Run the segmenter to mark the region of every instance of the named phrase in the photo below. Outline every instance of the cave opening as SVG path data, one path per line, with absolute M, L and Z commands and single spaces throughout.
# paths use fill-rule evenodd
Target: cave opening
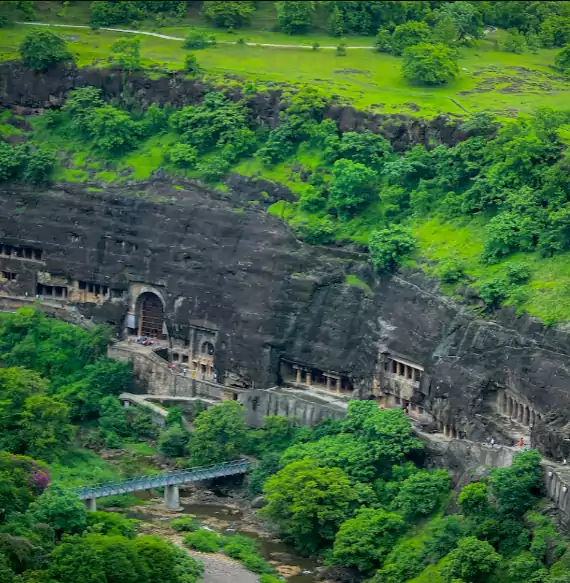
M 138 315 L 138 335 L 159 338 L 163 338 L 164 318 L 164 309 L 161 299 L 155 294 L 151 292 L 144 292 L 137 300 L 138 307 L 137 311 Z

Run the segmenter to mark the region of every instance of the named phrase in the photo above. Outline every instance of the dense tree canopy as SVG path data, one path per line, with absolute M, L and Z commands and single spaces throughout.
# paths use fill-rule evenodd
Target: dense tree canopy
M 30 32 L 26 37 L 20 46 L 20 54 L 23 64 L 30 68 L 39 71 L 45 70 L 59 62 L 72 60 L 72 55 L 68 50 L 65 40 L 49 30 L 37 29 Z

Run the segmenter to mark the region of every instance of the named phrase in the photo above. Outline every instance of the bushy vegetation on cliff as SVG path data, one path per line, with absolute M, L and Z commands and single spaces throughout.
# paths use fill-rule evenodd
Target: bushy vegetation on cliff
M 524 580 L 548 583 L 570 582 L 568 566 L 570 547 L 550 521 L 535 510 L 542 492 L 542 473 L 539 454 L 534 451 L 520 452 L 511 467 L 492 471 L 463 488 L 457 498 L 457 507 L 452 511 L 449 474 L 442 470 L 425 470 L 420 467 L 422 444 L 413 437 L 409 419 L 399 410 L 380 410 L 374 402 L 352 401 L 345 420 L 323 422 L 313 430 L 296 427 L 293 419 L 268 417 L 264 427 L 250 434 L 249 451 L 261 456 L 261 461 L 249 479 L 253 495 L 263 489 L 266 505 L 261 512 L 276 524 L 284 537 L 302 552 L 324 556 L 328 565 L 355 569 L 372 583 L 440 582 L 491 583 L 517 583 Z

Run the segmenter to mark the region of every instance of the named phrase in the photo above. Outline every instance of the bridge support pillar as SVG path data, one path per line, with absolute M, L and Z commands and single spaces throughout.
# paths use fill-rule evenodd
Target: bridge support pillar
M 173 485 L 171 486 L 166 486 L 164 495 L 165 499 L 165 503 L 168 510 L 175 511 L 183 510 L 180 504 L 179 485 Z
M 85 500 L 85 504 L 87 508 L 87 510 L 91 512 L 95 512 L 97 510 L 96 499 L 97 498 L 90 498 L 92 499 L 87 499 Z

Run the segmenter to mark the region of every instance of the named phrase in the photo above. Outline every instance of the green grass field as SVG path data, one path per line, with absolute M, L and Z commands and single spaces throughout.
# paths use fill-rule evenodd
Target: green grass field
M 478 47 L 462 49 L 461 77 L 444 88 L 411 87 L 400 75 L 401 58 L 365 49 L 350 49 L 344 57 L 337 56 L 335 51 L 322 49 L 317 51 L 299 48 L 277 48 L 227 44 L 196 52 L 200 65 L 207 75 L 236 75 L 259 85 L 281 83 L 287 84 L 304 83 L 320 86 L 330 94 L 360 109 L 368 109 L 381 113 L 405 113 L 409 115 L 431 117 L 441 113 L 458 115 L 481 110 L 492 111 L 502 117 L 511 117 L 518 112 L 532 112 L 537 106 L 566 107 L 570 97 L 570 84 L 552 69 L 556 50 L 547 50 L 519 55 L 494 50 L 493 41 L 489 38 L 481 41 Z M 56 31 L 65 37 L 80 66 L 108 66 L 111 46 L 122 34 L 109 31 L 60 28 Z M 144 67 L 159 66 L 175 70 L 182 68 L 186 52 L 178 41 L 141 36 L 141 51 Z M 18 58 L 18 46 L 30 29 L 30 25 L 17 25 L 4 29 L 0 41 L 0 58 L 5 60 Z M 302 40 L 264 31 L 247 38 L 262 42 L 298 42 Z M 161 33 L 185 36 L 188 29 L 178 27 L 161 29 Z M 363 42 L 372 43 L 372 39 L 350 39 L 350 43 Z M 302 42 L 310 41 L 312 37 L 305 37 Z

